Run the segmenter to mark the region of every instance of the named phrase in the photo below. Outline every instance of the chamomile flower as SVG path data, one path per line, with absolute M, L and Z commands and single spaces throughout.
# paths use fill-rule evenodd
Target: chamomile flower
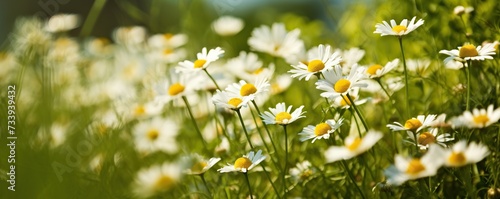
M 472 44 L 466 44 L 462 46 L 457 49 L 449 50 L 440 50 L 439 53 L 444 54 L 449 56 L 444 61 L 444 63 L 447 63 L 452 60 L 463 62 L 470 60 L 483 61 L 481 60 L 489 59 L 493 59 L 492 55 L 495 55 L 496 53 L 495 45 L 492 43 L 488 43 L 490 44 L 486 44 L 483 46 L 477 46 L 477 47 Z
M 399 59 L 395 59 L 387 63 L 383 66 L 378 64 L 376 64 L 369 66 L 366 70 L 366 72 L 369 78 L 375 79 L 376 78 L 380 78 L 391 71 L 397 67 L 399 63 Z
M 291 113 L 292 108 L 292 104 L 287 108 L 284 102 L 281 103 L 277 103 L 276 108 L 269 108 L 270 111 L 268 111 L 264 112 L 261 116 L 262 119 L 265 124 L 272 124 L 287 125 L 291 123 L 300 118 L 306 117 L 302 115 L 302 114 L 306 113 L 301 111 L 304 107 L 305 106 L 300 106 L 300 107 L 296 109 Z
M 348 74 L 353 66 L 359 62 L 364 56 L 365 55 L 365 51 L 359 48 L 356 47 L 345 50 L 337 49 L 334 51 L 337 52 L 341 54 L 342 59 L 340 63 L 341 66 L 343 70 L 343 74 Z
M 467 145 L 467 143 L 465 140 L 461 140 L 445 151 L 445 160 L 444 165 L 451 167 L 460 167 L 469 164 L 476 163 L 480 161 L 490 154 L 488 147 L 482 144 L 473 142 Z
M 393 131 L 410 131 L 415 133 L 420 131 L 425 128 L 429 127 L 433 122 L 435 120 L 436 116 L 431 114 L 431 115 L 424 116 L 426 115 L 418 115 L 417 118 L 412 118 L 406 121 L 404 125 L 398 122 L 394 122 L 394 124 L 388 124 L 387 127 L 391 129 Z
M 473 7 L 466 7 L 459 5 L 461 6 L 456 6 L 453 11 L 454 14 L 458 16 L 460 16 L 467 13 L 470 13 L 475 10 L 474 9 Z
M 401 23 L 398 26 L 393 18 L 390 20 L 390 24 L 383 20 L 383 24 L 379 23 L 375 25 L 376 29 L 373 33 L 378 33 L 382 36 L 391 35 L 400 37 L 404 35 L 406 35 L 413 31 L 420 26 L 423 25 L 424 21 L 423 19 L 419 19 L 419 20 L 415 22 L 416 18 L 417 17 L 413 17 L 409 23 L 407 19 L 403 19 Z
M 181 73 L 188 73 L 197 72 L 206 69 L 210 64 L 211 63 L 218 60 L 224 53 L 226 52 L 219 47 L 214 48 L 216 49 L 210 49 L 208 52 L 206 47 L 204 48 L 203 48 L 201 52 L 197 53 L 197 58 L 198 59 L 193 62 L 188 60 L 182 61 L 184 62 L 179 62 L 179 66 L 176 67 L 176 72 Z
M 179 47 L 187 43 L 188 39 L 187 35 L 183 34 L 182 34 L 163 33 L 165 34 L 157 34 L 153 35 L 148 38 L 147 42 L 149 46 L 150 47 L 154 49 L 171 49 L 171 50 Z
M 227 61 L 225 65 L 226 70 L 233 74 L 235 76 L 246 81 L 254 81 L 259 78 L 271 78 L 274 72 L 274 65 L 270 65 L 270 67 L 263 67 L 263 62 L 259 60 L 258 56 L 254 53 L 241 51 L 238 57 L 233 58 Z
M 217 170 L 221 173 L 232 172 L 241 172 L 246 173 L 253 168 L 263 161 L 265 160 L 266 156 L 264 156 L 263 157 L 261 149 L 256 154 L 254 151 L 250 151 L 248 154 L 241 157 L 236 160 L 233 165 L 229 164 Z
M 56 32 L 62 32 L 70 30 L 75 28 L 78 27 L 79 23 L 79 16 L 75 14 L 58 14 L 53 16 L 48 20 L 48 21 L 45 27 L 45 30 L 49 32 L 55 33 Z
M 493 105 L 489 105 L 487 109 L 473 109 L 472 112 L 468 111 L 466 111 L 460 116 L 452 120 L 452 125 L 455 127 L 459 127 L 464 126 L 470 128 L 484 128 L 489 126 L 492 124 L 497 123 L 500 118 L 500 108 L 494 109 Z
M 231 92 L 217 90 L 216 92 L 217 92 L 212 98 L 213 103 L 217 106 L 220 107 L 229 109 L 234 110 L 238 110 L 243 107 L 246 107 L 247 105 L 250 100 L 250 98 L 242 97 L 233 93 L 229 93 Z
M 133 193 L 138 197 L 143 198 L 147 198 L 173 189 L 181 177 L 181 169 L 179 165 L 170 163 L 164 163 L 160 165 L 155 165 L 145 169 L 141 169 L 137 174 L 135 181 L 132 187 Z
M 299 62 L 298 65 L 292 65 L 293 69 L 287 72 L 292 73 L 291 77 L 301 80 L 305 78 L 307 82 L 312 76 L 333 68 L 333 66 L 338 65 L 342 59 L 339 53 L 333 52 L 330 45 L 325 45 L 327 46 L 321 44 L 316 48 L 308 52 L 308 58 L 307 63 Z
M 197 154 L 196 154 L 190 157 L 189 157 L 186 163 L 188 167 L 189 168 L 184 171 L 188 174 L 193 175 L 198 175 L 203 174 L 211 168 L 222 159 L 220 158 L 211 158 L 207 160 L 199 155 Z
M 395 185 L 400 185 L 409 180 L 421 178 L 435 175 L 438 169 L 443 165 L 444 161 L 444 153 L 441 147 L 437 145 L 432 144 L 426 154 L 419 158 L 410 158 L 404 157 L 399 154 L 395 156 L 395 162 L 393 166 L 391 166 L 384 172 L 387 178 L 387 183 Z
M 324 153 L 327 162 L 333 162 L 341 160 L 345 160 L 350 159 L 368 150 L 374 146 L 383 136 L 382 132 L 373 131 L 369 131 L 362 139 L 356 135 L 352 135 L 345 138 L 344 142 L 345 146 L 332 146 L 327 149 Z
M 300 137 L 300 141 L 304 142 L 304 141 L 312 139 L 312 143 L 319 139 L 329 139 L 331 134 L 337 130 L 343 123 L 343 118 L 340 118 L 340 119 L 336 121 L 332 119 L 318 124 L 316 126 L 310 125 L 304 128 L 303 131 L 298 134 Z
M 427 70 L 429 67 L 431 63 L 431 60 L 427 59 L 408 59 L 407 62 L 407 69 L 410 71 L 414 72 L 420 76 L 425 77 L 427 77 L 428 72 Z
M 270 85 L 267 79 L 263 78 L 262 79 L 258 79 L 253 83 L 248 83 L 244 80 L 240 80 L 238 83 L 234 83 L 230 85 L 226 88 L 226 91 L 230 93 L 242 97 L 240 98 L 244 98 L 243 101 L 247 101 L 246 102 L 254 100 L 256 96 L 269 90 Z
M 116 29 L 113 33 L 113 38 L 117 44 L 119 44 L 129 48 L 129 49 L 133 49 L 144 42 L 146 37 L 146 30 L 144 27 L 138 26 L 130 26 L 128 27 L 120 27 Z
M 344 76 L 342 73 L 342 69 L 338 64 L 332 69 L 326 71 L 322 73 L 325 79 L 318 80 L 315 84 L 316 84 L 316 88 L 323 91 L 320 95 L 327 98 L 332 99 L 348 94 L 353 88 L 360 87 L 364 87 L 367 85 L 360 81 L 364 76 L 364 68 L 358 68 L 357 65 L 353 66 L 348 76 Z
M 172 73 L 170 80 L 166 79 L 160 80 L 153 85 L 155 96 L 155 102 L 164 104 L 190 94 L 194 93 L 195 90 L 198 90 L 200 85 L 202 85 L 203 79 L 200 78 L 200 76 L 195 76 L 188 74 L 178 74 Z
M 222 16 L 215 20 L 212 24 L 212 28 L 218 35 L 223 36 L 230 36 L 234 35 L 238 33 L 242 30 L 244 26 L 244 22 L 242 19 L 231 16 Z
M 175 122 L 169 119 L 165 119 L 158 117 L 148 121 L 142 121 L 135 126 L 132 131 L 135 139 L 135 144 L 136 148 L 139 152 L 148 153 L 159 151 L 162 151 L 168 153 L 172 153 L 178 151 L 177 143 L 175 139 L 180 128 Z
M 314 175 L 317 171 L 312 165 L 309 161 L 305 160 L 307 161 L 300 162 L 296 164 L 296 167 L 291 168 L 289 172 L 292 180 L 297 183 L 303 181 L 301 182 L 306 181 Z
M 446 146 L 445 143 L 451 141 L 455 140 L 454 139 L 452 135 L 448 133 L 443 133 L 439 134 L 439 129 L 437 128 L 433 128 L 428 131 L 424 132 L 421 132 L 417 134 L 417 139 L 418 147 L 422 150 L 426 150 L 428 149 L 430 145 L 434 143 L 444 147 Z M 414 140 L 415 140 L 413 133 L 409 131 L 407 131 L 408 137 L 411 141 L 411 143 L 415 144 Z
M 281 23 L 275 23 L 271 27 L 267 26 L 263 26 L 256 28 L 252 31 L 251 36 L 248 41 L 249 46 L 256 51 L 267 53 L 273 56 L 279 57 L 283 57 L 292 56 L 300 52 L 304 45 L 302 40 L 299 39 L 300 31 L 299 29 L 295 29 L 289 32 L 285 29 L 285 25 Z

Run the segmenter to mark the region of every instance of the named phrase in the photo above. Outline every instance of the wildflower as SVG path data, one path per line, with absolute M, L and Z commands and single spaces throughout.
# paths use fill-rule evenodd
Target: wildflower
M 407 131 L 418 132 L 423 129 L 429 127 L 435 119 L 437 115 L 426 115 L 428 116 L 422 115 L 420 115 L 416 117 L 418 118 L 412 118 L 406 121 L 404 125 L 403 125 L 398 122 L 394 122 L 394 124 L 388 124 L 387 127 L 391 129 L 393 131 L 403 131 L 403 130 Z
M 408 19 L 403 19 L 399 26 L 397 25 L 394 19 L 390 19 L 390 24 L 383 20 L 383 24 L 379 23 L 375 25 L 376 29 L 373 33 L 379 33 L 382 35 L 380 36 L 392 35 L 400 37 L 404 35 L 406 35 L 413 31 L 420 26 L 423 25 L 424 21 L 423 19 L 420 19 L 416 22 L 415 23 L 416 17 L 413 17 L 409 23 L 408 25 Z
M 432 62 L 428 59 L 411 59 L 407 60 L 407 69 L 410 71 L 414 72 L 419 75 L 425 77 L 427 76 L 427 70 L 431 63 Z
M 337 64 L 333 69 L 323 72 L 324 79 L 319 80 L 316 83 L 316 88 L 323 91 L 320 95 L 327 98 L 332 99 L 348 94 L 353 88 L 360 87 L 365 87 L 367 84 L 360 82 L 364 75 L 364 69 L 360 68 L 358 69 L 357 65 L 353 66 L 348 76 L 342 75 L 342 68 Z
M 327 45 L 319 45 L 318 47 L 308 53 L 308 58 L 307 62 L 301 62 L 297 65 L 292 65 L 293 69 L 287 72 L 292 73 L 291 77 L 295 78 L 296 76 L 301 81 L 304 77 L 307 82 L 313 75 L 321 73 L 333 68 L 334 65 L 338 65 L 342 59 L 338 53 L 331 53 L 331 46 Z
M 444 161 L 445 166 L 454 167 L 460 167 L 469 164 L 476 163 L 480 161 L 490 154 L 488 147 L 482 144 L 473 142 L 467 146 L 467 142 L 465 140 L 461 140 L 453 145 L 452 148 L 445 150 L 445 163 Z
M 149 47 L 153 48 L 154 49 L 167 49 L 172 50 L 182 46 L 187 43 L 188 39 L 187 35 L 185 34 L 179 34 L 165 33 L 163 34 L 156 34 L 149 37 L 147 42 Z
M 216 90 L 217 93 L 211 98 L 213 102 L 216 106 L 233 110 L 238 110 L 243 107 L 246 107 L 248 103 L 250 100 L 250 98 L 241 97 L 241 96 L 225 91 Z
M 271 83 L 271 94 L 273 95 L 278 94 L 284 91 L 290 86 L 292 82 L 292 78 L 288 75 L 287 74 L 284 74 L 276 76 L 274 82 Z
M 79 23 L 79 16 L 75 14 L 59 14 L 52 16 L 48 21 L 45 27 L 45 30 L 52 33 L 58 32 L 62 32 L 70 30 L 75 28 L 78 27 Z
M 374 146 L 376 142 L 382 138 L 383 134 L 379 132 L 375 131 L 370 131 L 362 138 L 355 135 L 348 136 L 344 141 L 345 146 L 332 146 L 327 149 L 324 153 L 327 162 L 334 162 L 340 160 L 345 160 L 350 159 L 368 150 Z
M 203 70 L 205 70 L 210 64 L 211 63 L 219 59 L 219 58 L 226 52 L 219 47 L 214 48 L 216 49 L 210 49 L 207 53 L 207 48 L 203 48 L 201 52 L 197 53 L 197 58 L 198 59 L 193 62 L 188 60 L 182 61 L 184 62 L 179 62 L 179 66 L 176 67 L 176 72 L 179 73 L 188 73 L 197 72 Z
M 300 139 L 303 142 L 307 140 L 312 139 L 312 143 L 319 139 L 329 139 L 331 133 L 335 132 L 343 123 L 343 118 L 341 118 L 337 121 L 333 120 L 333 119 L 317 124 L 316 126 L 310 125 L 304 128 L 302 132 L 299 133 Z
M 175 138 L 179 130 L 178 124 L 173 121 L 169 119 L 165 119 L 157 117 L 151 120 L 147 121 L 142 121 L 135 126 L 132 131 L 135 138 L 135 143 L 136 149 L 140 152 L 148 153 L 152 152 L 161 151 L 168 153 L 172 153 L 178 151 L 177 143 Z
M 454 14 L 458 16 L 460 16 L 467 13 L 470 13 L 475 10 L 474 9 L 473 7 L 466 7 L 459 5 L 461 6 L 456 6 L 453 11 Z
M 155 165 L 150 167 L 146 169 L 142 169 L 138 172 L 134 183 L 132 187 L 133 193 L 137 196 L 143 198 L 147 198 L 173 189 L 179 180 L 181 176 L 181 169 L 179 165 L 175 164 L 168 163 L 164 163 L 160 165 Z
M 473 109 L 472 112 L 468 111 L 466 111 L 460 116 L 452 120 L 452 124 L 454 127 L 458 127 L 465 126 L 469 128 L 484 128 L 489 126 L 494 123 L 498 122 L 500 118 L 500 108 L 494 109 L 493 105 L 489 105 L 487 109 Z
M 252 84 L 253 83 L 248 83 L 244 80 L 240 80 L 240 82 L 229 85 L 226 89 L 226 91 L 234 95 L 241 96 L 239 97 L 244 98 L 244 101 L 248 102 L 254 100 L 256 96 L 260 94 L 268 91 L 270 86 L 269 82 L 264 78 L 260 79 L 258 79 Z
M 331 104 L 333 107 L 345 109 L 349 108 L 353 103 L 357 106 L 365 103 L 369 100 L 368 98 L 360 99 L 359 92 L 360 89 L 359 88 L 355 88 L 349 93 L 350 97 L 353 101 L 352 101 L 346 96 L 338 97 L 334 99 L 332 104 Z
M 130 26 L 128 27 L 121 27 L 116 29 L 113 33 L 113 38 L 117 44 L 118 44 L 122 45 L 131 49 L 136 49 L 137 45 L 142 44 L 145 40 L 146 34 L 146 30 L 144 27 L 138 26 Z
M 238 57 L 228 60 L 225 66 L 226 70 L 233 74 L 235 76 L 246 81 L 254 81 L 259 78 L 271 78 L 274 72 L 274 65 L 270 65 L 270 68 L 263 67 L 263 64 L 255 53 L 249 53 L 242 51 Z
M 394 60 L 387 63 L 384 66 L 377 64 L 372 65 L 366 69 L 366 74 L 367 72 L 368 77 L 373 79 L 375 78 L 379 78 L 391 71 L 398 66 L 399 62 L 399 59 L 394 59 Z
M 265 160 L 266 156 L 263 156 L 261 150 L 260 150 L 256 153 L 252 151 L 251 151 L 246 155 L 237 159 L 234 163 L 233 165 L 229 164 L 228 165 L 223 167 L 217 170 L 222 173 L 231 172 L 241 172 L 246 173 L 250 170 L 256 166 L 261 162 Z
M 316 171 L 316 169 L 312 166 L 310 162 L 306 160 L 307 161 L 300 162 L 296 164 L 296 167 L 290 169 L 290 175 L 292 180 L 296 182 L 305 181 L 312 177 Z
M 250 37 L 248 41 L 249 46 L 254 50 L 262 52 L 267 53 L 273 56 L 282 57 L 292 56 L 300 52 L 301 48 L 304 46 L 303 41 L 299 40 L 300 31 L 299 29 L 295 29 L 289 32 L 285 28 L 284 24 L 280 23 L 274 23 L 271 28 L 267 26 L 262 26 L 253 30 Z
M 304 107 L 305 106 L 300 106 L 300 107 L 296 109 L 291 113 L 292 105 L 290 105 L 287 109 L 284 102 L 281 103 L 277 103 L 276 108 L 269 108 L 270 111 L 268 111 L 264 112 L 261 116 L 265 124 L 272 124 L 287 125 L 291 123 L 300 118 L 306 117 L 302 115 L 302 114 L 306 113 L 301 111 Z
M 463 62 L 470 60 L 474 60 L 481 61 L 487 59 L 492 59 L 494 58 L 490 55 L 496 55 L 495 50 L 496 52 L 495 46 L 492 42 L 488 44 L 483 45 L 485 46 L 477 46 L 477 47 L 471 44 L 466 44 L 462 46 L 457 49 L 449 50 L 440 50 L 439 53 L 444 54 L 449 56 L 444 61 L 444 63 L 447 63 L 452 60 Z
M 429 148 L 428 152 L 420 158 L 407 158 L 400 155 L 399 154 L 395 156 L 395 163 L 391 166 L 384 172 L 387 177 L 387 183 L 395 185 L 400 185 L 408 180 L 411 180 L 425 177 L 432 176 L 436 174 L 438 169 L 443 165 L 444 161 L 444 155 L 442 149 L 438 145 L 432 144 Z
M 194 175 L 198 175 L 203 174 L 211 168 L 218 162 L 222 159 L 220 158 L 211 158 L 208 160 L 204 159 L 204 158 L 197 154 L 195 154 L 187 160 L 188 170 L 187 168 L 185 172 L 188 174 Z
M 365 53 L 365 51 L 356 47 L 355 48 L 351 48 L 347 50 L 336 49 L 335 52 L 337 52 L 341 55 L 342 59 L 340 63 L 341 66 L 343 70 L 343 74 L 348 74 L 353 66 L 358 64 L 359 61 L 364 57 Z
M 164 104 L 176 99 L 178 99 L 189 94 L 194 93 L 194 91 L 199 89 L 198 86 L 202 85 L 203 79 L 199 78 L 199 76 L 194 76 L 190 74 L 183 74 L 179 75 L 175 73 L 171 75 L 171 79 L 169 80 L 166 79 L 160 80 L 153 85 L 154 90 L 155 94 L 155 100 L 156 102 Z
M 444 147 L 446 146 L 445 143 L 454 140 L 454 139 L 451 134 L 447 133 L 438 134 L 439 130 L 438 128 L 433 128 L 428 131 L 424 132 L 421 132 L 416 135 L 417 139 L 418 147 L 422 150 L 426 150 L 428 149 L 430 145 L 434 143 Z M 413 134 L 409 131 L 407 131 L 408 136 L 414 145 L 414 141 L 415 139 Z
M 241 19 L 235 17 L 229 16 L 222 16 L 215 20 L 212 24 L 212 28 L 218 35 L 225 36 L 230 36 L 234 35 L 238 33 L 243 29 L 244 25 L 244 21 Z

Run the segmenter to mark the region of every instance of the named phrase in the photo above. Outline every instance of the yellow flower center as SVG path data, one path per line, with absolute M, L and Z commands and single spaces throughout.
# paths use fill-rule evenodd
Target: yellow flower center
M 252 162 L 248 158 L 244 157 L 241 157 L 237 159 L 234 164 L 234 168 L 237 169 L 247 169 L 251 166 Z
M 173 50 L 171 49 L 165 49 L 163 52 L 163 54 L 168 55 L 172 54 L 173 52 Z
M 139 116 L 144 115 L 146 112 L 145 107 L 143 105 L 139 105 L 135 107 L 134 111 L 134 115 Z
M 421 163 L 420 159 L 412 159 L 409 163 L 407 168 L 406 173 L 413 175 L 415 175 L 425 170 L 425 166 Z
M 353 151 L 357 149 L 360 146 L 362 139 L 358 137 L 354 139 L 352 143 L 351 143 L 346 146 L 349 150 Z
M 167 34 L 163 34 L 164 38 L 168 40 L 172 38 L 173 36 L 173 34 L 169 33 L 165 33 Z
M 199 161 L 201 162 L 197 162 L 192 166 L 191 171 L 194 172 L 201 172 L 203 169 L 204 168 L 207 166 L 207 163 L 203 161 Z
M 418 138 L 418 143 L 422 145 L 427 145 L 435 142 L 435 136 L 428 132 L 423 132 L 425 133 L 421 133 Z
M 343 106 L 350 105 L 348 106 L 352 105 L 352 101 L 351 102 L 347 96 L 343 96 L 342 94 L 342 98 L 340 102 L 340 105 Z M 349 96 L 353 99 L 352 100 L 355 100 L 355 96 Z
M 203 59 L 199 59 L 195 61 L 194 64 L 194 68 L 202 68 L 207 61 Z
M 156 140 L 157 139 L 159 135 L 159 131 L 156 129 L 152 129 L 148 131 L 147 134 L 147 138 L 152 141 Z
M 300 178 L 301 180 L 305 180 L 307 179 L 313 174 L 312 170 L 308 169 L 304 171 L 300 174 Z
M 407 29 L 407 27 L 402 25 L 397 25 L 393 27 L 392 30 L 396 33 L 405 32 Z
M 314 133 L 317 136 L 321 136 L 328 133 L 328 131 L 330 131 L 332 129 L 331 126 L 326 123 L 319 123 L 321 124 L 317 124 L 315 128 Z
M 277 114 L 276 113 L 275 120 L 278 124 L 281 124 L 285 121 L 283 120 L 287 120 L 287 121 L 291 119 L 291 115 L 287 112 L 281 112 Z
M 337 81 L 334 86 L 334 90 L 339 93 L 343 93 L 347 91 L 349 88 L 351 84 L 351 82 L 349 80 L 345 79 L 341 79 Z
M 176 84 L 172 84 L 169 88 L 168 92 L 170 96 L 174 96 L 184 91 L 185 87 L 182 84 L 178 83 L 174 83 Z
M 307 65 L 308 71 L 311 72 L 317 72 L 321 70 L 325 67 L 324 63 L 320 60 L 314 60 L 310 61 Z
M 265 68 L 260 68 L 252 72 L 254 75 L 257 75 L 261 73 L 264 69 Z
M 482 115 L 474 116 L 473 119 L 474 123 L 483 125 L 484 127 L 489 120 L 489 117 L 487 115 L 481 114 Z
M 171 178 L 171 177 L 164 175 L 163 175 L 157 179 L 154 185 L 154 186 L 156 189 L 157 190 L 166 190 L 171 189 L 174 183 L 174 179 Z
M 371 66 L 367 69 L 367 71 L 366 72 L 371 75 L 375 75 L 378 70 L 383 68 L 384 67 L 378 64 L 376 64 Z
M 229 104 L 235 107 L 239 107 L 237 106 L 242 103 L 242 100 L 239 98 L 232 98 L 228 101 L 228 105 Z
M 471 44 L 466 44 L 461 47 L 459 51 L 459 57 L 463 58 L 466 57 L 473 57 L 478 55 L 478 51 L 477 51 L 475 46 Z
M 448 161 L 449 162 L 453 165 L 464 165 L 466 163 L 466 159 L 463 153 L 461 152 L 451 152 L 453 153 L 449 156 Z
M 407 130 L 415 131 L 422 126 L 422 123 L 417 119 L 414 118 L 407 120 L 404 125 L 404 128 L 409 129 Z
M 240 90 L 240 95 L 243 96 L 247 96 L 255 93 L 256 91 L 257 93 L 257 88 L 252 84 L 248 83 L 244 85 L 243 85 Z

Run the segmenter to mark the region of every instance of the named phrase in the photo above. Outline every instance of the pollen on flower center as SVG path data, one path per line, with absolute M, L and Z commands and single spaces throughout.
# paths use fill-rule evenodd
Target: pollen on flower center
M 155 188 L 159 190 L 166 190 L 170 189 L 173 185 L 174 184 L 174 180 L 170 177 L 165 175 L 162 175 L 161 177 L 157 179 L 154 185 Z
M 168 55 L 172 54 L 173 52 L 173 50 L 171 49 L 165 49 L 163 52 L 163 54 Z
M 148 131 L 147 134 L 148 139 L 153 141 L 157 139 L 159 135 L 159 131 L 156 129 L 152 129 Z
M 360 145 L 362 140 L 360 140 L 362 139 L 358 137 L 354 139 L 352 143 L 351 143 L 346 146 L 349 150 L 353 151 L 357 149 Z
M 477 51 L 475 46 L 471 44 L 466 44 L 461 47 L 459 51 L 459 57 L 463 58 L 466 57 L 473 57 L 478 55 L 478 51 Z
M 203 169 L 204 168 L 207 166 L 207 163 L 203 161 L 198 161 L 200 162 L 196 162 L 191 168 L 191 171 L 194 172 L 201 172 Z
M 320 60 L 314 60 L 310 61 L 307 65 L 307 68 L 309 72 L 317 72 L 321 70 L 325 67 L 324 63 Z
M 195 61 L 194 64 L 194 68 L 202 68 L 205 64 L 207 61 L 204 59 L 199 59 Z
M 343 106 L 350 105 L 348 106 L 352 105 L 352 101 L 350 100 L 349 99 L 347 96 L 342 96 L 342 98 L 340 102 L 340 105 Z M 355 96 L 349 96 L 353 99 L 351 100 L 355 100 Z
M 425 166 L 421 163 L 420 159 L 412 159 L 409 163 L 407 168 L 406 173 L 413 175 L 415 175 L 419 173 L 424 170 L 425 170 Z
M 137 106 L 136 106 L 134 110 L 134 115 L 138 116 L 143 115 L 146 113 L 145 107 L 141 105 Z
M 172 84 L 169 88 L 168 92 L 170 96 L 174 96 L 184 91 L 185 87 L 182 84 L 178 83 L 174 83 L 176 84 Z
M 384 67 L 378 64 L 376 64 L 371 66 L 366 70 L 367 73 L 371 75 L 375 75 L 378 70 L 383 68 Z
M 275 120 L 278 124 L 281 124 L 291 119 L 291 115 L 287 112 L 281 112 L 277 114 L 276 113 Z
M 238 98 L 232 98 L 228 101 L 228 105 L 229 104 L 235 107 L 239 107 L 237 106 L 242 103 L 242 99 Z
M 248 158 L 244 157 L 241 157 L 237 159 L 234 164 L 234 168 L 237 169 L 247 169 L 251 166 L 252 162 Z
M 331 126 L 325 123 L 319 123 L 321 124 L 317 124 L 315 128 L 314 133 L 316 136 L 320 136 L 326 134 L 332 129 Z
M 393 27 L 392 30 L 397 33 L 404 32 L 408 29 L 407 28 L 406 26 L 399 25 L 397 25 Z
M 163 34 L 163 37 L 168 40 L 172 38 L 174 35 L 170 33 L 165 33 L 167 34 Z
M 451 152 L 453 153 L 449 156 L 448 160 L 451 164 L 456 165 L 461 165 L 465 164 L 466 160 L 466 159 L 463 153 L 461 152 Z
M 421 133 L 418 138 L 418 143 L 422 145 L 427 145 L 435 142 L 435 136 L 428 132 L 423 132 L 425 133 Z
M 417 119 L 414 118 L 407 120 L 404 125 L 404 128 L 409 129 L 407 130 L 415 131 L 422 126 L 422 123 Z
M 257 88 L 252 84 L 248 83 L 244 85 L 243 85 L 240 90 L 240 95 L 243 96 L 247 96 L 255 93 L 256 91 L 257 93 Z
M 351 84 L 351 82 L 349 80 L 345 79 L 341 79 L 337 81 L 334 86 L 334 90 L 339 93 L 343 93 L 347 91 L 349 88 Z
M 473 119 L 474 123 L 484 125 L 489 121 L 489 119 L 487 115 L 481 114 L 482 115 L 474 116 Z

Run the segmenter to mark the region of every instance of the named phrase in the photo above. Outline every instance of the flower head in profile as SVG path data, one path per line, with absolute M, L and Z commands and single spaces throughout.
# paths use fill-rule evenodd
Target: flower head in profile
M 244 26 L 244 22 L 242 19 L 231 16 L 222 16 L 212 22 L 212 27 L 215 32 L 219 35 L 224 36 L 230 36 L 234 35 L 238 33 L 242 30 Z
M 220 158 L 211 158 L 207 160 L 201 156 L 197 154 L 194 154 L 186 160 L 186 165 L 188 168 L 184 171 L 188 174 L 193 175 L 199 175 L 203 174 L 211 168 L 218 162 L 222 159 Z
M 308 52 L 308 56 L 307 62 L 299 62 L 298 65 L 292 65 L 293 69 L 287 72 L 292 73 L 291 77 L 296 78 L 296 77 L 300 80 L 305 79 L 307 81 L 314 75 L 325 71 L 331 69 L 334 65 L 338 65 L 342 59 L 338 52 L 332 52 L 331 46 L 327 45 L 326 46 L 322 44 Z
M 207 47 L 203 48 L 201 52 L 197 53 L 197 58 L 198 59 L 193 62 L 188 60 L 182 61 L 184 62 L 179 62 L 179 66 L 176 67 L 176 72 L 181 73 L 191 73 L 200 71 L 206 69 L 210 64 L 211 63 L 218 60 L 225 53 L 226 52 L 219 47 L 214 48 L 216 49 L 211 49 L 207 51 Z
M 467 143 L 464 139 L 455 144 L 450 148 L 445 150 L 445 160 L 444 165 L 451 167 L 460 167 L 469 164 L 476 163 L 480 161 L 490 154 L 488 147 L 482 144 L 473 142 L 467 145 Z
M 265 124 L 272 124 L 287 125 L 291 123 L 300 118 L 306 117 L 302 115 L 302 114 L 306 113 L 301 111 L 304 107 L 305 106 L 301 106 L 292 112 L 291 113 L 292 108 L 292 104 L 287 108 L 284 102 L 281 103 L 277 103 L 276 108 L 269 108 L 270 111 L 268 111 L 264 112 L 261 116 Z
M 422 150 L 427 150 L 431 144 L 437 144 L 444 147 L 446 146 L 445 143 L 451 141 L 455 140 L 454 139 L 452 135 L 448 133 L 443 133 L 439 134 L 439 129 L 437 128 L 431 128 L 429 131 L 421 132 L 417 134 L 417 139 L 418 147 Z M 407 131 L 408 137 L 411 141 L 412 144 L 415 144 L 414 139 L 415 139 L 413 133 L 409 131 Z
M 493 105 L 489 105 L 487 109 L 473 109 L 472 112 L 468 111 L 466 111 L 460 116 L 451 120 L 452 124 L 455 127 L 459 127 L 464 126 L 470 128 L 484 128 L 489 126 L 494 123 L 498 122 L 500 118 L 500 108 L 494 109 Z
M 409 23 L 407 19 L 403 19 L 401 23 L 398 26 L 396 22 L 394 19 L 390 19 L 390 24 L 385 21 L 382 22 L 384 23 L 379 23 L 375 25 L 376 29 L 373 33 L 378 33 L 382 36 L 391 35 L 400 37 L 404 35 L 406 35 L 413 31 L 420 26 L 423 25 L 424 21 L 423 19 L 419 19 L 419 20 L 415 22 L 416 18 L 417 17 L 413 17 Z
M 493 59 L 492 55 L 496 54 L 495 44 L 491 43 L 489 43 L 482 46 L 477 46 L 477 47 L 472 44 L 466 44 L 462 46 L 457 49 L 449 50 L 440 50 L 439 53 L 444 54 L 449 56 L 444 61 L 444 63 L 447 63 L 453 60 L 463 62 L 470 60 L 483 61 L 481 60 L 489 59 Z
M 267 79 L 263 78 L 260 78 L 255 81 L 255 83 L 248 83 L 244 80 L 240 80 L 238 83 L 234 83 L 230 85 L 226 88 L 226 91 L 231 94 L 234 95 L 241 97 L 244 101 L 248 102 L 249 101 L 255 100 L 255 97 L 262 93 L 267 92 L 269 89 L 270 85 Z
M 399 59 L 395 59 L 387 63 L 383 66 L 378 64 L 376 64 L 369 66 L 366 70 L 366 72 L 369 78 L 375 79 L 376 78 L 380 78 L 391 71 L 397 67 L 399 63 Z
M 316 84 L 316 88 L 323 91 L 320 95 L 325 98 L 334 99 L 337 97 L 348 94 L 353 88 L 361 87 L 365 87 L 367 85 L 361 81 L 364 76 L 364 68 L 358 68 L 357 65 L 353 66 L 350 71 L 349 75 L 345 76 L 342 73 L 342 69 L 338 64 L 332 69 L 326 71 L 322 73 L 325 79 L 318 80 L 315 84 Z
M 425 128 L 429 127 L 433 123 L 434 119 L 435 121 L 436 115 L 430 115 L 424 116 L 426 115 L 420 115 L 416 117 L 418 118 L 412 118 L 406 121 L 404 125 L 398 122 L 394 122 L 394 124 L 388 124 L 387 127 L 391 129 L 393 131 L 405 131 L 418 132 Z
M 345 138 L 344 142 L 345 146 L 332 146 L 327 149 L 324 153 L 327 162 L 333 162 L 341 160 L 345 160 L 350 159 L 368 150 L 374 146 L 383 136 L 382 132 L 370 131 L 362 138 L 361 138 L 356 135 L 352 135 Z
M 298 134 L 300 137 L 300 141 L 304 142 L 304 141 L 312 139 L 312 143 L 319 139 L 329 139 L 331 134 L 337 130 L 342 124 L 343 122 L 343 118 L 340 118 L 340 119 L 336 121 L 332 119 L 331 120 L 327 120 L 314 126 L 310 125 L 306 127 Z
M 145 169 L 141 169 L 137 174 L 135 181 L 133 185 L 133 193 L 138 197 L 143 198 L 147 198 L 159 194 L 172 190 L 180 179 L 181 175 L 181 168 L 179 165 L 170 163 L 164 163 L 160 165 L 155 165 Z
M 265 160 L 266 156 L 264 156 L 263 157 L 261 149 L 256 153 L 253 151 L 251 151 L 246 155 L 237 159 L 232 165 L 230 164 L 221 168 L 217 170 L 222 173 L 231 172 L 241 172 L 246 173 L 253 168 L 263 161 Z
M 256 28 L 252 31 L 251 36 L 248 41 L 249 46 L 254 50 L 270 54 L 270 55 L 278 57 L 283 57 L 292 56 L 300 52 L 304 45 L 302 40 L 299 39 L 300 31 L 299 29 L 295 29 L 289 32 L 286 29 L 284 24 L 280 23 L 275 23 L 271 27 L 263 25 L 263 26 Z

